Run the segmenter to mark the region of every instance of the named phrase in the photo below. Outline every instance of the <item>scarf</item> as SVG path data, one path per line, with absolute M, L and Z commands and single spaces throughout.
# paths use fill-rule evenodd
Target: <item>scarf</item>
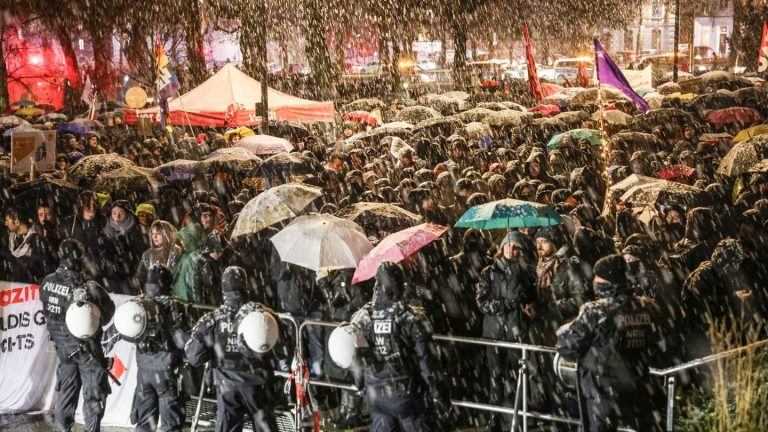
M 24 237 L 20 245 L 14 248 L 13 244 L 14 245 L 17 240 L 18 235 L 14 233 L 10 233 L 9 238 L 9 242 L 11 254 L 16 258 L 27 257 L 31 252 L 31 241 L 32 235 L 37 234 L 36 226 L 32 225 Z
M 537 285 L 539 289 L 540 298 L 542 298 L 541 294 L 550 288 L 552 284 L 555 269 L 559 261 L 557 254 L 552 256 L 538 261 L 536 269 L 537 277 Z
M 133 228 L 136 224 L 136 219 L 132 217 L 128 217 L 127 219 L 120 223 L 115 222 L 112 218 L 109 218 L 107 225 L 105 229 L 105 233 L 109 239 L 114 239 L 118 236 L 123 236 Z

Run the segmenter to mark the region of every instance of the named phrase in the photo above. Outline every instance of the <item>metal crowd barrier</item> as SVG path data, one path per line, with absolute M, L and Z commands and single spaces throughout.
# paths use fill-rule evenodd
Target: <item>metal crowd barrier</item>
M 451 404 L 457 407 L 512 415 L 512 432 L 521 427 L 524 432 L 528 432 L 528 418 L 552 422 L 581 426 L 581 420 L 552 414 L 528 411 L 528 373 L 527 368 L 528 354 L 534 352 L 550 354 L 557 354 L 556 349 L 552 347 L 488 339 L 443 335 L 433 335 L 434 341 L 471 344 L 508 349 L 521 350 L 521 355 L 513 408 L 452 399 Z M 675 375 L 681 372 L 709 364 L 721 359 L 727 358 L 744 351 L 768 345 L 768 338 L 748 345 L 693 360 L 664 369 L 650 368 L 650 374 L 665 378 L 666 398 L 665 430 L 669 432 L 674 431 L 675 392 L 676 386 Z M 283 321 L 291 324 L 296 332 L 294 352 L 294 361 L 303 362 L 303 330 L 310 326 L 337 327 L 342 323 L 313 320 L 303 320 L 300 325 L 291 314 L 278 313 L 279 318 Z M 358 391 L 357 387 L 346 383 L 317 380 L 310 383 L 309 392 L 312 386 L 326 387 L 352 391 Z M 199 415 L 200 405 L 203 399 L 204 385 L 203 385 L 198 399 L 197 410 L 193 419 L 191 431 L 195 432 Z M 296 432 L 302 431 L 301 411 L 297 408 L 294 414 L 294 426 Z M 275 375 L 288 378 L 292 375 L 283 371 L 275 371 Z M 215 307 L 198 305 L 190 305 L 191 307 L 211 310 Z M 577 365 L 572 363 L 564 367 L 575 372 Z M 632 432 L 631 428 L 620 428 L 617 430 Z M 210 368 L 206 364 L 206 372 Z

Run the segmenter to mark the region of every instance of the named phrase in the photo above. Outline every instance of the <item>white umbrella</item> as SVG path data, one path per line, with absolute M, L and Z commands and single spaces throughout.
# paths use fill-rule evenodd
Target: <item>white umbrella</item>
M 287 140 L 283 138 L 266 135 L 253 135 L 242 138 L 232 146 L 234 147 L 246 149 L 255 155 L 270 155 L 280 153 L 287 153 L 294 149 L 293 145 Z
M 314 214 L 298 217 L 271 239 L 283 262 L 287 262 L 316 271 L 325 271 L 349 268 L 355 268 L 359 262 L 373 247 L 366 237 L 361 227 L 352 221 L 327 214 Z
M 242 210 L 231 235 L 232 238 L 243 235 L 253 234 L 269 226 L 307 213 L 312 210 L 313 201 L 321 197 L 323 190 L 305 185 L 292 183 L 274 187 L 260 194 L 248 202 Z

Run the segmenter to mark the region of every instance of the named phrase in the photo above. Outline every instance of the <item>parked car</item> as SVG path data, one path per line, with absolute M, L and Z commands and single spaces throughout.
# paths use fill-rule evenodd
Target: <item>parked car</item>
M 592 71 L 594 67 L 594 61 L 590 58 L 563 58 L 556 60 L 552 68 L 549 68 L 537 70 L 538 72 L 539 78 L 559 82 L 565 81 L 565 79 L 572 81 L 576 79 L 580 63 L 584 63 L 588 75 L 592 76 Z

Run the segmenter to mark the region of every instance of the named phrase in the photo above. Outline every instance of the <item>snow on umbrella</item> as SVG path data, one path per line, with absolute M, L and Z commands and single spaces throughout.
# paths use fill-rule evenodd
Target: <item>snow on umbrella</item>
M 762 114 L 758 111 L 752 108 L 736 107 L 732 107 L 713 111 L 707 116 L 706 120 L 710 123 L 717 125 L 732 124 L 749 124 L 763 120 Z
M 705 110 L 720 109 L 736 106 L 737 103 L 735 98 L 725 94 L 714 92 L 716 93 L 707 93 L 696 96 L 693 100 L 686 104 L 686 110 L 694 111 L 700 114 L 703 114 Z
M 550 206 L 538 203 L 512 199 L 504 199 L 472 207 L 466 211 L 455 225 L 455 227 L 485 229 L 485 230 L 523 227 L 538 227 L 556 225 L 561 222 L 561 218 Z
M 358 99 L 343 106 L 342 109 L 343 112 L 360 111 L 367 111 L 369 112 L 377 108 L 385 109 L 386 105 L 382 100 L 375 98 L 366 98 L 362 99 Z
M 476 104 L 476 108 L 480 108 L 489 110 L 494 111 L 501 111 L 510 109 L 514 109 L 518 111 L 525 111 L 523 110 L 519 110 L 515 108 L 511 108 L 500 102 L 483 102 Z
M 352 221 L 327 214 L 314 214 L 298 217 L 270 239 L 279 254 L 281 261 L 290 263 L 316 271 L 324 271 L 351 268 L 355 268 L 360 261 L 373 247 L 361 227 Z
M 595 103 L 598 99 L 598 88 L 587 88 L 570 98 L 570 103 L 584 104 L 591 103 Z M 617 90 L 604 87 L 602 89 L 602 97 L 603 101 L 624 100 L 629 100 L 624 94 Z
M 528 108 L 528 112 L 539 113 L 543 116 L 550 116 L 558 114 L 561 112 L 560 107 L 556 105 L 541 104 L 536 106 L 529 109 Z
M 739 143 L 753 137 L 768 134 L 768 124 L 760 124 L 762 125 L 755 126 L 745 129 L 741 130 L 733 139 L 733 143 Z
M 96 155 L 85 156 L 73 165 L 68 172 L 68 177 L 76 182 L 84 181 L 91 182 L 95 181 L 101 174 L 121 168 L 136 166 L 133 162 L 126 158 L 113 154 L 100 154 Z
M 570 96 L 562 93 L 557 93 L 546 97 L 540 101 L 541 103 L 546 104 L 556 105 L 562 108 L 567 106 L 570 100 Z
M 766 94 L 754 87 L 746 87 L 734 91 L 735 103 L 731 106 L 738 105 L 743 106 L 747 106 L 747 104 L 757 104 L 765 101 L 766 97 Z
M 430 119 L 422 121 L 415 125 L 413 131 L 416 132 L 425 129 L 434 127 L 437 128 L 449 127 L 455 122 L 461 123 L 462 121 L 459 115 L 454 115 L 450 116 L 445 116 L 438 118 Z
M 495 111 L 491 109 L 479 107 L 462 112 L 456 116 L 462 121 L 466 123 L 473 122 L 481 122 L 490 115 L 492 115 Z
M 198 161 L 181 159 L 178 159 L 161 165 L 155 168 L 155 171 L 161 174 L 169 181 L 191 180 L 196 174 L 201 172 L 198 168 Z
M 748 170 L 749 173 L 763 173 L 768 172 L 768 159 L 764 159 L 760 161 L 759 161 Z
M 25 107 L 18 110 L 13 114 L 23 117 L 36 117 L 45 114 L 45 110 L 32 106 L 30 107 Z
M 252 136 L 248 136 L 241 139 L 232 146 L 235 148 L 244 148 L 246 149 L 255 155 L 270 155 L 289 152 L 294 149 L 293 145 L 287 140 L 283 138 L 266 135 L 254 135 Z
M 317 199 L 323 196 L 321 189 L 305 185 L 292 183 L 278 186 L 268 189 L 246 203 L 239 216 L 232 232 L 231 238 L 255 233 L 274 224 L 285 221 L 315 210 L 312 205 Z
M 657 86 L 656 90 L 659 94 L 666 95 L 673 94 L 671 93 L 681 92 L 681 88 L 680 85 L 674 82 L 668 82 Z
M 339 217 L 350 220 L 360 225 L 368 232 L 374 232 L 378 233 L 379 231 L 394 232 L 414 226 L 421 223 L 421 216 L 391 204 L 385 203 L 379 203 L 359 202 L 343 208 L 335 214 Z
M 412 124 L 405 122 L 392 122 L 383 124 L 380 126 L 363 133 L 357 134 L 345 140 L 345 142 L 364 141 L 376 141 L 387 136 L 395 136 L 403 138 L 407 138 L 411 136 L 414 127 Z
M 462 91 L 448 91 L 450 92 L 446 92 L 441 95 L 442 96 L 462 101 L 469 99 L 470 95 L 469 93 Z
M 620 150 L 629 153 L 639 150 L 644 150 L 655 153 L 660 146 L 658 138 L 651 134 L 640 132 L 622 132 L 611 135 L 611 149 L 616 150 Z
M 766 148 L 768 145 L 768 135 L 762 135 L 745 140 L 733 146 L 723 158 L 715 174 L 733 177 L 746 172 L 759 161 L 765 158 L 766 152 Z
M 253 176 L 267 175 L 265 176 L 281 176 L 285 178 L 302 175 L 315 174 L 323 170 L 322 164 L 315 159 L 296 153 L 278 153 L 264 160 L 258 170 L 253 171 L 248 175 Z
M 666 180 L 659 180 L 661 181 L 641 184 L 633 187 L 623 194 L 620 198 L 621 202 L 630 203 L 636 208 L 640 207 L 655 208 L 665 205 L 676 204 L 686 206 L 695 206 L 703 203 L 706 194 L 704 190 L 696 188 L 692 186 Z
M 661 181 L 659 178 L 633 174 L 620 181 L 615 184 L 610 186 L 609 190 L 613 191 L 618 190 L 625 192 L 635 186 L 650 183 Z
M 134 166 L 128 166 L 101 174 L 91 186 L 91 189 L 101 192 L 110 193 L 121 190 L 136 190 L 140 191 L 149 190 L 157 190 L 166 185 L 166 181 L 163 176 L 152 169 Z
M 99 129 L 103 129 L 103 125 L 99 121 L 87 119 L 79 118 L 66 123 L 55 125 L 55 128 L 60 131 L 71 133 L 78 136 L 86 135 Z
M 566 111 L 555 115 L 553 118 L 560 120 L 568 125 L 575 126 L 579 126 L 585 121 L 589 120 L 589 114 L 584 111 Z
M 692 175 L 696 173 L 696 169 L 680 164 L 665 167 L 658 171 L 656 174 L 658 177 L 665 180 L 686 182 Z
M 443 95 L 427 95 L 426 99 L 426 104 L 444 115 L 450 115 L 463 110 L 467 106 L 466 100 L 457 99 Z
M 4 116 L 0 117 L 0 127 L 6 128 L 11 127 L 16 127 L 22 125 L 29 125 L 29 122 L 22 118 L 14 115 L 10 115 L 8 116 Z
M 491 131 L 489 126 L 483 123 L 479 122 L 472 122 L 463 126 L 462 128 L 470 139 L 478 140 L 482 137 L 486 135 L 490 135 Z
M 558 148 L 565 137 L 570 137 L 575 141 L 582 139 L 587 139 L 593 147 L 601 144 L 601 134 L 599 130 L 589 129 L 574 129 L 555 136 L 551 139 L 547 145 L 547 148 L 552 149 Z
M 531 123 L 533 119 L 532 113 L 516 111 L 517 110 L 505 110 L 495 112 L 484 119 L 483 122 L 491 126 L 501 127 L 506 126 L 519 126 L 527 123 Z
M 541 86 L 542 94 L 545 98 L 553 95 L 563 90 L 565 88 L 563 87 L 553 83 L 542 83 Z
M 505 109 L 510 109 L 519 111 L 523 112 L 528 111 L 526 107 L 518 103 L 509 101 L 503 101 L 499 103 L 507 108 Z
M 395 121 L 403 121 L 412 124 L 416 124 L 422 121 L 442 117 L 442 114 L 436 110 L 432 108 L 424 106 L 413 106 L 407 107 L 399 111 L 395 117 Z
M 667 125 L 671 123 L 686 124 L 694 124 L 693 116 L 689 113 L 680 109 L 674 108 L 665 108 L 663 109 L 653 109 L 646 113 L 642 113 L 634 116 L 630 124 L 634 129 L 652 130 L 654 127 Z
M 41 122 L 47 122 L 49 121 L 54 122 L 65 122 L 69 119 L 68 118 L 65 114 L 59 113 L 51 113 L 41 116 L 38 120 Z
M 409 150 L 414 151 L 414 149 L 403 140 L 394 136 L 391 140 L 390 149 L 390 153 L 392 157 L 396 159 L 400 157 L 401 152 L 405 150 Z
M 247 173 L 259 167 L 262 160 L 244 148 L 235 147 L 231 148 L 222 148 L 211 153 L 204 159 L 196 163 L 201 171 L 210 173 L 225 172 L 236 172 Z
M 392 234 L 386 237 L 363 258 L 359 263 L 352 279 L 352 283 L 359 283 L 374 277 L 380 264 L 387 261 L 397 263 L 402 261 L 415 253 L 420 249 L 438 238 L 447 230 L 447 227 L 433 224 L 425 223 Z
M 3 137 L 11 137 L 13 133 L 18 132 L 35 132 L 43 135 L 42 131 L 27 123 L 28 124 L 23 124 L 19 126 L 8 129 L 3 132 Z
M 619 110 L 607 110 L 609 111 L 604 111 L 603 116 L 605 122 L 610 125 L 625 125 L 634 117 Z M 596 111 L 591 117 L 592 120 L 600 121 L 600 112 Z

